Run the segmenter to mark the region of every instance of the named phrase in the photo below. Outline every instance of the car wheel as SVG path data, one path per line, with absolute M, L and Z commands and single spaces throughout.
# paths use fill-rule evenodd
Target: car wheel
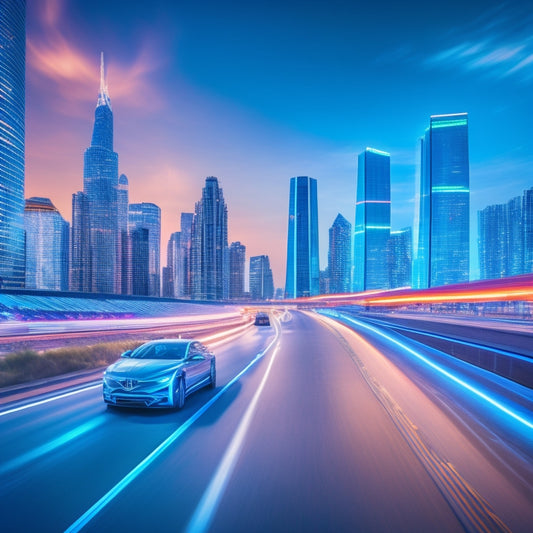
M 216 389 L 216 367 L 215 363 L 212 362 L 211 364 L 210 375 L 210 388 L 214 389 L 215 387 Z
M 174 391 L 174 407 L 179 409 L 183 408 L 185 401 L 185 380 L 181 376 L 176 379 L 176 385 Z

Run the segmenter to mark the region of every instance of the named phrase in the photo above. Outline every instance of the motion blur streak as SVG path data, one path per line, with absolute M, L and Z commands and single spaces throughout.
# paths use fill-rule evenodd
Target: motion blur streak
M 101 387 L 101 381 L 99 380 L 98 384 L 85 387 L 72 391 L 55 396 L 50 397 L 45 399 L 34 402 L 0 412 L 0 417 L 20 411 L 38 406 L 67 397 L 85 392 L 89 390 Z
M 224 492 L 238 458 L 259 399 L 270 373 L 274 361 L 279 350 L 279 344 L 278 344 L 270 361 L 262 380 L 239 425 L 210 483 L 200 501 L 186 529 L 186 533 L 202 533 L 207 531 L 216 512 L 221 498 Z
M 219 333 L 204 337 L 201 337 L 200 340 L 207 343 L 220 338 L 236 334 L 245 330 L 253 326 L 253 322 L 248 323 L 230 330 L 227 330 Z
M 65 533 L 71 533 L 80 531 L 86 525 L 117 496 L 131 483 L 140 475 L 180 437 L 184 433 L 235 383 L 257 363 L 270 349 L 277 342 L 280 332 L 276 326 L 276 335 L 269 345 L 262 351 L 258 353 L 252 361 L 231 380 L 214 396 L 188 419 L 182 425 L 147 456 L 120 481 L 113 487 L 99 500 L 77 520 L 65 530 Z
M 99 426 L 104 422 L 104 416 L 99 416 L 85 423 L 57 438 L 24 454 L 21 456 L 8 462 L 0 467 L 0 476 L 13 470 L 24 466 L 28 463 L 37 459 L 71 441 L 78 438 Z
M 533 421 L 517 413 L 478 388 L 451 373 L 427 358 L 423 355 L 410 347 L 402 343 L 379 329 L 349 317 L 340 313 L 325 311 L 319 311 L 322 313 L 331 316 L 336 316 L 354 324 L 358 327 L 368 330 L 381 337 L 386 339 L 404 351 L 412 355 L 425 364 L 475 395 L 529 429 L 533 429 Z

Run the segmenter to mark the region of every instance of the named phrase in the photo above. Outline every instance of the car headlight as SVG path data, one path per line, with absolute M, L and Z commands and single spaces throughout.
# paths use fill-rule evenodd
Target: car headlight
M 171 376 L 165 376 L 156 380 L 158 383 L 163 384 L 167 383 L 171 380 Z

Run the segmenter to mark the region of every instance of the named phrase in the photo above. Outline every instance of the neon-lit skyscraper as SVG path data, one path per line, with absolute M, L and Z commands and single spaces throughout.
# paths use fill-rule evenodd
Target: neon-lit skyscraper
M 390 219 L 390 157 L 388 153 L 371 148 L 368 148 L 358 156 L 358 166 L 354 236 L 353 291 L 360 291 L 389 288 L 390 276 L 386 256 L 391 224 Z
M 319 249 L 318 224 L 317 179 L 301 176 L 291 178 L 290 183 L 288 230 L 287 253 L 287 263 L 285 293 L 285 298 L 292 298 L 319 295 Z
M 130 233 L 137 229 L 143 228 L 148 230 L 149 270 L 148 295 L 153 296 L 160 296 L 160 258 L 161 236 L 161 210 L 156 204 L 144 203 L 129 204 L 129 213 L 128 226 Z
M 329 230 L 328 272 L 329 284 L 328 292 L 332 294 L 337 294 L 350 292 L 351 288 L 351 283 L 352 245 L 352 226 L 348 220 L 339 213 Z
M 398 231 L 391 231 L 388 247 L 388 251 L 387 258 L 389 263 L 390 281 L 390 288 L 411 287 L 412 265 L 412 230 L 409 226 Z
M 24 288 L 25 278 L 24 209 L 25 147 L 25 52 L 26 35 L 25 26 L 26 4 L 25 0 L 4 0 L 0 9 L 0 186 L 0 288 Z
M 33 289 L 64 291 L 68 290 L 69 264 L 69 224 L 63 218 L 57 209 L 48 198 L 33 197 L 26 200 L 24 216 L 26 237 L 26 288 Z
M 118 183 L 118 154 L 113 151 L 113 115 L 109 96 L 104 74 L 104 62 L 102 53 L 101 60 L 101 67 L 100 88 L 97 103 L 91 145 L 84 153 L 84 192 L 88 198 L 89 216 L 91 259 L 91 292 L 114 293 L 121 293 L 120 256 L 120 240 L 117 191 Z
M 466 113 L 455 114 L 430 116 L 430 125 L 421 141 L 421 165 L 417 190 L 417 201 L 415 221 L 413 274 L 413 286 L 417 289 L 469 281 L 469 207 L 470 203 L 468 139 L 468 117 Z

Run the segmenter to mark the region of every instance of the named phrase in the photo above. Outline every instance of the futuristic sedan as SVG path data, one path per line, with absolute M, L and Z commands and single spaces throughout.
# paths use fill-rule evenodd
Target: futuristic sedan
M 134 350 L 123 353 L 120 360 L 108 367 L 103 376 L 103 399 L 110 406 L 172 407 L 181 409 L 188 395 L 205 386 L 216 387 L 216 369 L 215 356 L 199 341 L 191 340 L 173 339 L 147 342 Z

